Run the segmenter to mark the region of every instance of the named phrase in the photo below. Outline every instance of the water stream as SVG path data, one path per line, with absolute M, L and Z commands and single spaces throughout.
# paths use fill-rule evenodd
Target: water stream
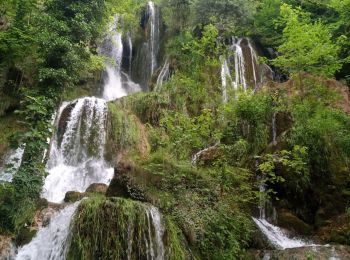
M 126 43 L 129 50 L 129 64 L 127 73 L 122 71 L 123 46 L 122 35 L 118 27 L 120 23 L 119 16 L 116 16 L 100 49 L 100 54 L 107 57 L 102 95 L 103 99 L 95 97 L 85 97 L 69 102 L 63 102 L 57 113 L 55 123 L 57 130 L 52 137 L 49 157 L 46 168 L 48 173 L 43 186 L 42 197 L 53 203 L 62 203 L 67 192 L 72 191 L 84 192 L 92 183 L 103 183 L 108 185 L 113 177 L 114 169 L 104 160 L 105 152 L 107 119 L 108 109 L 107 102 L 141 90 L 141 87 L 130 79 L 132 55 L 132 37 L 128 33 Z M 67 206 L 52 217 L 49 225 L 41 228 L 31 242 L 19 249 L 16 259 L 30 260 L 53 259 L 58 260 L 65 259 L 69 244 L 70 224 L 79 202 Z M 148 222 L 148 233 L 144 242 L 148 250 L 148 259 L 164 259 L 164 247 L 162 239 L 164 231 L 161 222 L 159 210 L 151 206 L 146 211 Z M 149 45 L 151 57 L 150 69 L 153 73 L 157 66 L 159 27 L 156 8 L 153 2 L 149 2 L 147 8 L 150 18 L 150 36 Z M 15 158 L 21 151 L 17 151 L 11 158 Z M 167 75 L 164 71 L 164 80 Z
M 63 133 L 57 133 L 54 137 L 51 147 L 50 157 L 47 166 L 49 174 L 45 180 L 43 191 L 43 197 L 52 202 L 59 203 L 63 201 L 66 192 L 73 191 L 84 192 L 92 183 L 102 183 L 109 184 L 114 172 L 112 168 L 107 165 L 104 159 L 104 155 L 106 139 L 107 107 L 106 101 L 93 97 L 89 97 L 79 99 L 70 103 L 66 103 L 60 108 L 61 112 L 56 123 L 66 125 L 60 129 Z
M 24 147 L 18 147 L 17 149 L 9 151 L 4 157 L 3 164 L 0 168 L 0 183 L 3 182 L 11 182 L 14 175 L 17 171 L 19 168 L 21 164 L 24 151 Z
M 69 234 L 71 221 L 76 210 L 80 202 L 75 203 L 70 205 L 58 212 L 52 217 L 49 225 L 40 229 L 36 235 L 29 244 L 26 245 L 21 248 L 19 248 L 18 253 L 15 259 L 18 260 L 65 260 L 69 244 L 67 240 L 69 240 Z
M 155 89 L 153 90 L 158 91 L 160 91 L 161 90 L 163 85 L 165 81 L 169 79 L 170 75 L 170 64 L 168 60 L 166 60 L 158 76 Z

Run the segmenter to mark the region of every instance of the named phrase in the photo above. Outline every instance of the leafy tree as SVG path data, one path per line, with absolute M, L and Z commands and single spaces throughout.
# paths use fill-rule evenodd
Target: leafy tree
M 195 0 L 194 2 L 195 22 L 199 24 L 206 25 L 212 23 L 218 28 L 220 32 L 227 32 L 230 34 L 239 30 L 241 31 L 245 29 L 244 26 L 246 26 L 250 23 L 256 8 L 257 1 L 253 0 Z
M 303 12 L 299 9 L 294 9 L 285 3 L 281 8 L 281 12 L 282 20 L 287 24 L 283 32 L 282 44 L 277 48 L 280 56 L 273 60 L 273 64 L 282 68 L 286 71 L 293 74 L 304 72 L 308 72 L 329 77 L 341 68 L 340 62 L 338 58 L 339 46 L 333 43 L 331 34 L 327 26 L 319 21 L 312 23 L 308 14 Z

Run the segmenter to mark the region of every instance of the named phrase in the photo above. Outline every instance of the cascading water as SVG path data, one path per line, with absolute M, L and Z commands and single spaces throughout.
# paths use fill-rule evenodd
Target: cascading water
M 15 150 L 11 151 L 5 156 L 3 165 L 0 169 L 0 182 L 11 182 L 13 177 L 13 176 L 19 168 L 20 167 L 24 151 L 24 147 L 19 147 Z
M 103 183 L 108 184 L 113 176 L 113 169 L 108 167 L 104 159 L 104 148 L 106 141 L 106 135 L 107 105 L 104 100 L 92 97 L 78 99 L 61 108 L 61 115 L 65 115 L 71 110 L 62 136 L 56 135 L 52 143 L 50 157 L 47 167 L 49 174 L 45 181 L 43 193 L 43 197 L 52 202 L 62 202 L 67 191 L 75 191 L 84 192 L 88 186 L 94 183 Z M 58 122 L 66 120 L 59 116 Z
M 150 63 L 151 75 L 152 75 L 157 67 L 157 57 L 159 49 L 159 19 L 158 19 L 155 5 L 153 1 L 149 1 L 147 10 L 149 18 L 150 30 L 150 35 L 148 45 L 149 45 L 150 55 Z
M 123 88 L 121 73 L 121 68 L 123 51 L 122 34 L 118 30 L 118 16 L 116 15 L 114 23 L 111 24 L 109 34 L 107 35 L 101 48 L 101 53 L 110 59 L 106 63 L 106 75 L 104 81 L 103 98 L 107 100 L 113 100 L 127 95 L 127 92 Z
M 164 82 L 169 79 L 170 75 L 170 64 L 168 60 L 166 60 L 158 76 L 156 86 L 154 90 L 156 91 L 160 91 L 162 88 Z
M 261 198 L 259 205 L 259 211 L 260 215 L 259 218 L 253 218 L 254 221 L 263 234 L 265 235 L 271 245 L 278 249 L 282 249 L 282 250 L 290 248 L 295 248 L 300 247 L 311 246 L 312 244 L 306 242 L 301 239 L 295 238 L 289 238 L 287 234 L 280 228 L 270 223 L 271 221 L 276 222 L 277 216 L 276 209 L 272 207 L 271 203 L 264 198 Z M 259 187 L 259 191 L 263 194 L 266 190 L 265 184 L 261 183 Z M 270 207 L 272 214 L 268 214 L 267 210 Z
M 18 260 L 62 260 L 66 259 L 67 249 L 68 251 L 67 245 L 68 246 L 67 240 L 69 240 L 70 224 L 74 214 L 79 204 L 79 201 L 66 207 L 62 210 L 58 212 L 52 217 L 49 225 L 40 229 L 36 235 L 29 244 L 26 245 L 19 249 L 17 255 L 15 259 Z
M 160 260 L 164 259 L 165 252 L 164 251 L 164 245 L 162 239 L 164 232 L 164 230 L 161 221 L 161 217 L 160 213 L 157 208 L 156 208 L 152 206 L 147 206 L 146 208 L 147 224 L 147 230 L 148 234 L 145 234 L 145 240 L 147 252 L 147 259 L 151 260 L 155 259 L 156 260 Z M 130 259 L 132 258 L 127 257 Z
M 128 71 L 129 69 L 128 74 L 131 75 L 132 73 L 132 64 L 133 52 L 132 54 L 133 50 L 133 46 L 132 42 L 131 33 L 128 33 L 127 36 L 128 47 L 129 51 L 128 64 Z
M 160 51 L 161 29 L 160 13 L 159 8 L 153 1 L 149 1 L 146 7 L 142 13 L 141 25 L 143 32 L 143 37 L 142 42 L 137 43 L 135 50 L 135 55 L 132 62 L 132 73 L 131 78 L 141 85 L 146 88 L 150 85 L 150 80 L 157 69 L 159 65 L 160 55 Z
M 221 81 L 222 85 L 223 101 L 225 103 L 227 103 L 228 99 L 227 88 L 228 83 L 231 84 L 232 84 L 233 81 L 232 80 L 231 73 L 229 68 L 227 59 L 223 57 L 220 57 L 221 63 Z
M 245 92 L 247 88 L 246 72 L 245 61 L 245 59 L 243 54 L 243 50 L 241 46 L 241 43 L 243 39 L 236 40 L 234 37 L 232 47 L 235 53 L 234 59 L 235 67 L 235 79 L 233 84 L 234 86 L 235 91 L 236 90 L 240 87 L 242 87 Z
M 100 49 L 100 53 L 108 58 L 106 62 L 106 71 L 103 90 L 103 99 L 92 97 L 81 98 L 71 102 L 64 102 L 58 111 L 56 119 L 57 131 L 52 138 L 49 159 L 47 165 L 48 175 L 45 180 L 42 196 L 51 202 L 62 203 L 67 191 L 73 191 L 84 192 L 92 183 L 101 183 L 108 184 L 114 175 L 114 169 L 109 167 L 104 159 L 106 139 L 107 111 L 107 102 L 127 95 L 133 92 L 140 91 L 141 87 L 130 79 L 130 76 L 122 71 L 123 46 L 122 35 L 118 30 L 118 15 L 110 28 L 109 34 L 105 39 L 103 45 Z M 52 217 L 49 226 L 40 228 L 37 234 L 29 244 L 19 249 L 16 259 L 28 259 L 32 260 L 41 259 L 66 259 L 66 255 L 69 245 L 70 224 L 79 202 L 69 205 Z M 147 231 L 144 235 L 145 240 L 140 243 L 145 243 L 147 250 L 147 259 L 164 259 L 163 228 L 161 224 L 161 217 L 158 209 L 147 205 L 146 209 L 147 221 Z M 159 18 L 154 3 L 149 1 L 148 8 L 150 28 L 149 48 L 151 55 L 151 67 L 152 73 L 156 69 L 159 46 Z M 129 73 L 131 72 L 132 50 L 132 39 L 128 33 L 127 42 L 129 51 Z M 138 232 L 130 230 L 130 238 L 128 242 L 132 246 L 132 232 Z
M 238 38 L 232 37 L 232 43 L 229 49 L 233 52 L 233 56 L 229 57 L 226 60 L 227 65 L 225 69 L 228 70 L 228 73 L 225 71 L 225 75 L 231 75 L 230 70 L 230 66 L 233 62 L 235 73 L 235 77 L 233 81 L 233 87 L 235 91 L 240 88 L 245 91 L 249 88 L 251 88 L 255 91 L 265 82 L 273 79 L 273 71 L 268 65 L 259 63 L 259 57 L 256 49 L 252 43 L 249 38 Z

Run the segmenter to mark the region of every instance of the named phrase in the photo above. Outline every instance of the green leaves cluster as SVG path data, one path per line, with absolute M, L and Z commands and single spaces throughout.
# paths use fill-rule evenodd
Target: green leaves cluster
M 281 6 L 281 12 L 282 20 L 286 25 L 283 31 L 282 42 L 283 42 L 278 48 L 279 55 L 273 62 L 273 64 L 282 68 L 290 73 L 310 72 L 311 73 L 330 77 L 342 67 L 338 57 L 340 47 L 332 41 L 332 36 L 328 27 L 319 21 L 315 22 L 311 22 L 310 17 L 299 9 L 294 9 L 290 6 L 285 4 Z

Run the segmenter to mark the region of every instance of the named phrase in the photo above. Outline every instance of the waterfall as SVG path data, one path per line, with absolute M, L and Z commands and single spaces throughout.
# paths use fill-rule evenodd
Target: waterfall
M 156 91 L 160 91 L 164 82 L 169 79 L 170 75 L 170 64 L 168 60 L 166 60 L 158 76 L 156 86 L 154 90 Z
M 220 143 L 219 142 L 214 145 L 209 147 L 202 150 L 201 150 L 195 154 L 193 155 L 192 160 L 191 162 L 193 166 L 196 165 L 198 160 L 202 154 L 206 152 L 211 150 L 212 149 L 216 148 Z
M 115 22 L 111 24 L 109 33 L 104 40 L 103 44 L 101 48 L 101 53 L 109 58 L 106 62 L 106 75 L 104 81 L 103 98 L 107 100 L 113 100 L 127 95 L 122 83 L 121 70 L 123 51 L 122 34 L 118 30 L 118 16 L 116 16 L 114 21 Z
M 21 164 L 24 151 L 24 147 L 21 146 L 16 149 L 11 151 L 7 154 L 5 156 L 3 166 L 0 167 L 0 183 L 3 182 L 11 182 L 14 174 L 16 173 L 19 168 Z
M 231 73 L 229 68 L 227 59 L 223 57 L 220 57 L 221 63 L 221 81 L 222 85 L 223 101 L 225 103 L 227 103 L 228 99 L 227 90 L 227 83 L 231 83 L 231 85 L 233 81 L 232 80 Z
M 242 39 L 236 40 L 238 39 L 233 38 L 233 41 L 232 48 L 235 52 L 234 60 L 235 66 L 235 72 L 234 89 L 236 90 L 240 87 L 242 87 L 245 92 L 247 88 L 246 72 L 245 63 L 245 59 L 243 54 L 243 50 L 241 46 Z
M 162 239 L 164 234 L 164 230 L 161 221 L 161 217 L 160 213 L 158 209 L 152 206 L 146 206 L 147 227 L 146 229 L 148 233 L 146 234 L 145 235 L 145 240 L 147 252 L 147 259 L 151 260 L 155 259 L 156 260 L 160 260 L 164 259 L 165 254 L 163 241 Z M 127 257 L 130 259 L 132 258 Z
M 151 75 L 152 75 L 157 67 L 157 57 L 159 49 L 159 23 L 158 14 L 155 5 L 153 1 L 149 1 L 147 11 L 149 19 L 150 31 L 150 35 L 148 45 L 149 45 L 150 55 L 150 65 Z
M 282 230 L 282 229 L 269 223 L 266 219 L 258 218 L 260 219 L 253 218 L 254 221 L 259 228 L 267 238 L 272 245 L 274 246 L 278 249 L 283 249 L 301 247 L 309 246 L 313 246 L 300 239 L 294 238 L 289 238 Z
M 260 214 L 259 218 L 253 218 L 253 220 L 258 227 L 268 240 L 270 244 L 278 249 L 282 249 L 302 247 L 309 246 L 314 246 L 314 244 L 309 243 L 301 239 L 297 238 L 291 238 L 280 228 L 270 223 L 271 222 L 277 222 L 277 215 L 276 211 L 274 207 L 272 207 L 271 203 L 264 198 L 261 198 L 259 205 L 259 214 Z M 266 187 L 264 183 L 260 183 L 259 190 L 261 193 L 265 193 Z M 272 209 L 272 214 L 268 214 L 268 208 Z
M 129 64 L 128 62 L 129 67 L 128 70 L 129 68 L 128 74 L 131 75 L 132 75 L 132 64 L 133 52 L 132 54 L 133 50 L 133 46 L 132 41 L 131 34 L 130 31 L 127 35 L 127 40 L 129 51 L 129 55 L 128 59 L 130 60 L 128 60 Z
M 94 183 L 103 183 L 108 184 L 113 176 L 113 169 L 108 167 L 104 159 L 104 154 L 106 139 L 107 105 L 104 100 L 93 97 L 88 97 L 79 99 L 68 104 L 64 104 L 58 119 L 59 124 L 66 124 L 65 129 L 58 129 L 62 132 L 61 137 L 58 132 L 54 137 L 51 147 L 50 157 L 47 166 L 49 174 L 45 180 L 43 193 L 43 197 L 52 202 L 62 202 L 67 191 L 75 191 L 84 192 L 88 186 Z
M 41 228 L 31 242 L 18 250 L 18 253 L 15 259 L 18 260 L 38 260 L 42 259 L 49 260 L 62 260 L 66 259 L 67 252 L 69 243 L 66 241 L 69 239 L 70 225 L 71 221 L 76 210 L 80 202 L 75 203 L 70 205 L 58 212 L 52 217 L 48 226 Z
M 240 88 L 245 91 L 246 91 L 248 87 L 253 89 L 255 92 L 265 81 L 273 80 L 274 74 L 272 70 L 268 65 L 264 64 L 259 64 L 259 56 L 257 51 L 253 44 L 249 38 L 240 38 L 232 37 L 232 43 L 230 49 L 233 53 L 234 57 L 229 57 L 227 68 L 229 72 L 229 63 L 233 60 L 235 71 L 235 77 L 233 82 L 233 86 L 235 90 Z

